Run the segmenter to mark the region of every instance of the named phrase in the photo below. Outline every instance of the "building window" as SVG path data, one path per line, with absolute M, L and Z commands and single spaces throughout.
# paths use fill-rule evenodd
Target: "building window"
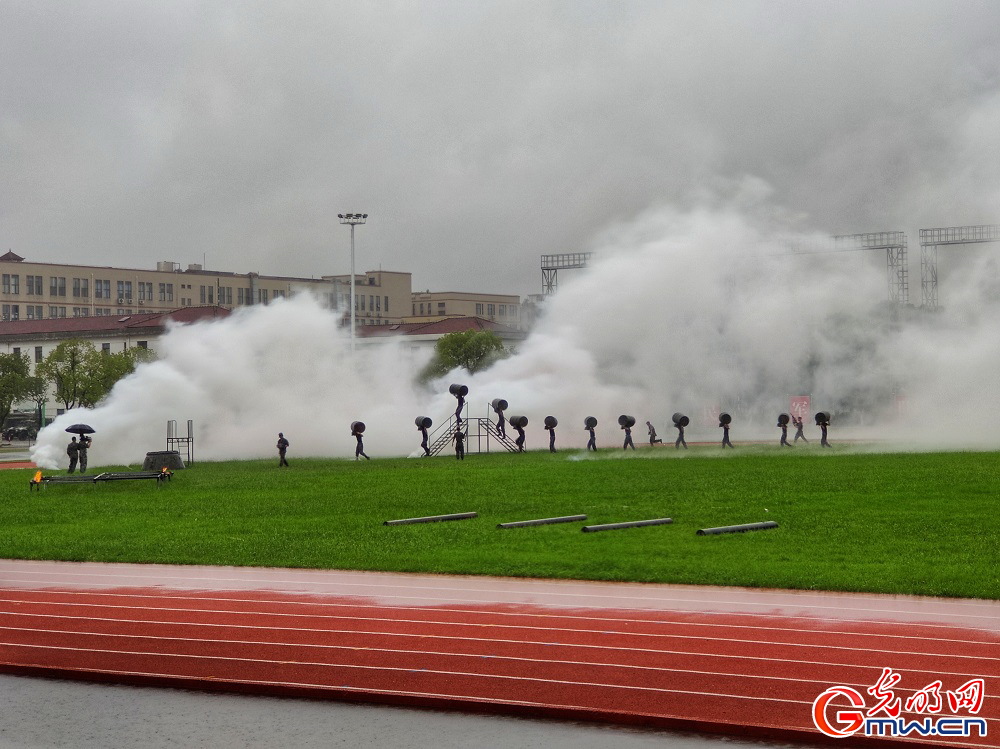
M 60 318 L 66 318 L 66 306 L 49 306 L 49 316 L 51 319 Z
M 365 311 L 365 295 L 363 294 L 358 295 L 358 296 L 360 300 L 360 309 L 361 311 Z
M 499 304 L 499 316 L 506 316 L 506 305 L 501 304 L 500 306 Z
M 2 310 L 2 316 L 3 320 L 19 320 L 19 305 L 14 305 L 4 304 L 0 310 Z
M 143 349 L 147 349 L 148 347 L 148 341 L 142 340 L 138 341 L 137 342 L 137 347 Z
M 375 298 L 373 295 L 369 295 L 369 305 L 368 310 L 371 311 L 375 311 Z
M 138 299 L 141 301 L 152 301 L 153 297 L 152 284 L 151 282 L 138 282 Z
M 66 277 L 50 277 L 50 296 L 55 296 L 66 297 Z
M 44 319 L 43 308 L 41 305 L 28 305 L 26 308 L 27 315 L 27 319 Z
M 414 302 L 412 305 L 412 315 L 415 316 L 416 316 L 416 305 Z
M 491 317 L 494 316 L 495 312 L 495 305 L 493 304 L 487 304 L 487 315 Z
M 220 287 L 219 289 L 218 300 L 220 305 L 225 305 L 232 306 L 232 287 Z
M 35 346 L 34 349 L 34 361 L 39 364 L 43 359 L 43 350 L 42 346 Z
M 73 296 L 79 298 L 89 298 L 89 279 L 85 278 L 73 278 Z
M 269 296 L 269 289 L 260 289 L 260 299 L 261 303 L 267 304 Z
M 21 351 L 20 347 L 13 347 L 12 352 L 14 356 L 20 356 L 21 352 Z
M 73 307 L 73 317 L 79 318 L 80 317 L 89 317 L 89 309 L 86 307 Z
M 120 301 L 119 303 L 131 303 L 133 295 L 132 282 L 130 281 L 117 281 L 117 287 L 118 297 Z
M 438 313 L 442 315 L 445 311 L 446 303 L 444 302 L 438 302 L 437 306 L 438 308 Z
M 44 292 L 42 280 L 42 276 L 28 275 L 26 278 L 26 293 L 29 295 L 42 295 Z
M 475 306 L 475 311 L 476 315 L 483 315 L 484 313 L 484 305 L 481 303 L 477 303 Z
M 374 310 L 381 312 L 381 297 L 379 296 L 375 296 L 374 298 L 375 304 Z
M 384 296 L 384 310 L 387 314 L 389 311 L 389 298 L 388 296 Z
M 110 350 L 111 346 L 110 343 L 102 343 L 101 348 L 102 353 L 105 354 L 110 354 Z
M 111 299 L 110 284 L 111 284 L 110 279 L 99 279 L 95 281 L 95 288 L 94 297 L 100 299 Z
M 2 274 L 2 292 L 6 294 L 19 294 L 19 275 L 15 274 Z

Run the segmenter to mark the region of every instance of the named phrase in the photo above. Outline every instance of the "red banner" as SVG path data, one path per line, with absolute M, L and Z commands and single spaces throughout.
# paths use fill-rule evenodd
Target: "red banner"
M 810 396 L 805 395 L 803 396 L 791 396 L 789 404 L 789 413 L 798 419 L 806 420 L 811 416 L 810 409 Z

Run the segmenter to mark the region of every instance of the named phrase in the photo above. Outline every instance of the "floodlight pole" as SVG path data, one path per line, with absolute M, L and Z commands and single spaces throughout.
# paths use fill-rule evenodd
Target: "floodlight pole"
M 350 225 L 351 239 L 350 291 L 351 335 L 351 353 L 354 354 L 355 350 L 356 322 L 355 279 L 355 240 L 354 235 L 355 226 L 359 224 L 365 224 L 368 214 L 348 213 L 350 214 L 337 214 L 341 224 Z

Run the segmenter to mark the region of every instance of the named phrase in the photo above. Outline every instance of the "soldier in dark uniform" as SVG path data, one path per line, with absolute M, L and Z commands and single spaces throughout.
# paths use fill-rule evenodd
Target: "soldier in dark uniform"
M 67 454 L 70 460 L 68 473 L 73 474 L 77 465 L 79 455 L 78 452 L 79 447 L 77 443 L 77 438 L 74 436 L 67 447 Z
M 658 439 L 656 431 L 650 421 L 647 421 L 646 423 L 648 430 L 649 437 L 649 441 L 650 447 L 658 443 L 662 443 L 662 439 Z
M 363 438 L 363 433 L 352 428 L 352 436 L 356 437 L 357 443 L 355 456 L 357 461 L 361 457 L 365 457 L 367 461 L 371 459 L 364 453 Z
M 79 461 L 79 473 L 83 475 L 86 471 L 88 463 L 88 450 L 92 442 L 91 438 L 87 435 L 81 435 L 78 445 Z
M 829 422 L 827 421 L 820 421 L 821 433 L 821 447 L 832 447 L 827 440 L 827 433 Z
M 624 450 L 627 450 L 630 445 L 632 449 L 635 450 L 635 446 L 632 439 L 631 432 L 631 427 L 623 425 L 621 428 L 625 431 L 625 437 L 623 447 Z
M 421 447 L 424 451 L 424 456 L 430 456 L 430 451 L 428 445 L 428 432 L 426 428 L 421 425 L 417 427 L 419 432 L 420 430 L 422 436 Z
M 465 455 L 464 442 L 465 435 L 460 426 L 456 430 L 453 436 L 453 440 L 455 443 L 456 459 L 460 460 L 464 460 Z
M 794 437 L 793 442 L 797 442 L 800 438 L 807 443 L 810 441 L 805 437 L 803 432 L 804 426 L 803 419 L 800 417 L 797 418 L 793 416 L 792 421 L 796 428 L 796 431 Z
M 518 437 L 516 438 L 515 443 L 518 448 L 518 452 L 524 452 L 525 434 L 523 428 L 516 424 L 511 423 L 517 433 Z
M 460 424 L 462 420 L 462 412 L 465 403 L 465 399 L 463 395 L 457 393 L 457 407 L 455 413 L 456 420 Z
M 730 423 L 726 422 L 719 425 L 724 430 L 723 434 L 722 447 L 724 448 L 727 446 L 731 448 L 734 448 L 730 440 L 729 433 L 730 427 Z
M 555 426 L 547 426 L 544 428 L 550 432 L 549 443 L 549 450 L 553 453 L 557 452 L 555 446 Z
M 506 420 L 504 416 L 503 411 L 499 410 L 494 410 L 498 417 L 497 426 L 497 430 L 500 437 L 506 439 L 506 435 L 505 428 Z
M 584 429 L 589 432 L 589 440 L 587 444 L 587 450 L 597 451 L 596 442 L 595 429 L 592 427 L 588 427 Z
M 286 456 L 286 451 L 290 444 L 288 440 L 284 438 L 283 433 L 279 432 L 278 435 L 277 447 L 279 455 L 279 467 L 285 466 L 289 466 L 285 456 Z
M 787 437 L 788 426 L 786 422 L 779 421 L 777 425 L 781 430 L 781 436 L 780 445 L 787 446 L 794 446 L 788 442 Z
M 678 430 L 678 435 L 677 439 L 675 443 L 675 448 L 678 449 L 683 445 L 684 449 L 688 449 L 684 436 L 684 426 L 680 422 L 676 422 L 675 425 Z

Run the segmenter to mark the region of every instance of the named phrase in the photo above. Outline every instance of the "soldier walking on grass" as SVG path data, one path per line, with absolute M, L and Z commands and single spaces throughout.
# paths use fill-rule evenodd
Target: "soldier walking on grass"
M 805 436 L 803 431 L 804 427 L 803 420 L 801 417 L 796 418 L 793 415 L 792 419 L 792 423 L 797 428 L 793 439 L 793 443 L 797 443 L 800 438 L 806 443 L 808 444 L 808 440 Z
M 355 457 L 356 460 L 363 456 L 366 460 L 371 460 L 364 451 L 363 440 L 363 425 L 360 429 L 356 425 L 352 425 L 352 436 L 356 437 L 357 443 Z
M 787 439 L 788 426 L 789 416 L 786 414 L 781 414 L 778 418 L 777 427 L 781 429 L 781 434 L 780 445 L 785 446 L 793 446 Z
M 648 430 L 649 437 L 649 441 L 650 447 L 658 443 L 662 443 L 662 439 L 658 438 L 656 431 L 654 427 L 649 420 L 646 423 Z
M 279 432 L 276 446 L 279 454 L 279 467 L 283 466 L 288 467 L 289 465 L 286 459 L 286 451 L 290 444 L 288 440 L 284 438 L 283 433 Z
M 456 430 L 453 436 L 453 440 L 455 444 L 456 459 L 460 460 L 464 460 L 465 454 L 464 443 L 465 435 L 460 425 Z
M 630 446 L 635 451 L 635 446 L 631 434 L 631 427 L 623 424 L 621 428 L 625 431 L 625 437 L 623 445 L 623 450 L 627 450 Z
M 723 437 L 721 446 L 723 448 L 727 447 L 734 448 L 734 447 L 730 440 L 729 433 L 730 430 L 731 418 L 729 414 L 720 414 L 720 422 L 719 427 L 723 429 Z
M 421 447 L 424 451 L 424 455 L 425 457 L 430 455 L 430 451 L 428 445 L 428 432 L 426 428 L 421 424 L 418 428 L 422 436 Z

